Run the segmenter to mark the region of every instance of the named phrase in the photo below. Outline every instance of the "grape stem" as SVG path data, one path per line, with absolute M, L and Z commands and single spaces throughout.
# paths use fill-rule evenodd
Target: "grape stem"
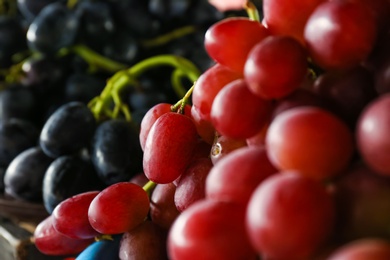
M 157 37 L 153 39 L 151 39 L 145 40 L 141 42 L 141 46 L 144 48 L 151 48 L 163 45 L 168 43 L 173 40 L 183 37 L 190 34 L 194 33 L 197 29 L 195 26 L 185 26 L 180 28 L 179 28 L 168 33 Z
M 123 90 L 132 85 L 137 85 L 137 78 L 149 69 L 161 66 L 170 66 L 174 68 L 171 79 L 173 88 L 177 95 L 181 97 L 186 95 L 186 89 L 181 83 L 182 79 L 186 78 L 192 82 L 195 82 L 200 75 L 200 72 L 192 62 L 182 57 L 174 55 L 160 55 L 148 58 L 132 66 L 131 68 L 119 71 L 112 76 L 107 82 L 106 86 L 100 95 L 91 100 L 88 105 L 97 120 L 102 120 L 106 117 L 113 118 L 118 118 L 122 114 L 127 121 L 131 121 L 131 114 L 127 105 L 122 102 L 120 94 Z M 114 104 L 114 109 L 110 109 L 112 104 Z
M 144 191 L 145 190 L 149 197 L 150 197 L 152 192 L 156 186 L 158 184 L 154 182 L 149 180 L 143 187 Z
M 247 0 L 244 5 L 244 9 L 246 10 L 248 16 L 251 20 L 258 21 L 259 21 L 260 23 L 261 19 L 260 15 L 256 7 L 251 0 Z
M 182 99 L 181 99 L 175 104 L 171 107 L 171 111 L 181 113 L 179 114 L 184 114 L 184 111 L 185 105 L 189 103 L 189 100 L 192 94 L 194 88 L 195 82 L 194 82 L 193 86 L 189 89 Z

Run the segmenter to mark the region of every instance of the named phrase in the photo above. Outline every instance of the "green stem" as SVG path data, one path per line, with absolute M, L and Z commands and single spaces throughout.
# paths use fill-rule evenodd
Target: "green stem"
M 105 88 L 99 97 L 94 98 L 88 105 L 98 121 L 102 119 L 103 112 L 107 116 L 113 118 L 117 118 L 121 112 L 125 116 L 126 120 L 131 121 L 131 115 L 129 109 L 120 99 L 120 93 L 130 85 L 137 85 L 136 79 L 146 71 L 150 69 L 162 66 L 170 66 L 174 68 L 174 72 L 172 74 L 172 83 L 175 90 L 178 95 L 183 96 L 186 92 L 185 88 L 181 85 L 181 79 L 186 78 L 192 82 L 196 81 L 200 75 L 200 72 L 193 63 L 183 57 L 172 55 L 160 55 L 148 58 L 136 64 L 130 68 L 125 70 L 122 70 L 116 73 L 109 79 Z M 111 107 L 112 101 L 115 105 L 113 110 L 107 109 Z
M 245 4 L 244 3 L 244 8 L 246 11 L 248 15 L 248 16 L 251 20 L 258 21 L 259 21 L 260 23 L 261 19 L 260 15 L 256 7 L 251 0 L 247 0 Z
M 157 183 L 154 182 L 149 180 L 143 187 L 143 188 L 147 193 L 150 198 L 150 196 L 154 188 L 156 187 Z
M 173 31 L 168 33 L 149 40 L 145 40 L 141 42 L 141 46 L 145 48 L 151 48 L 163 45 L 168 43 L 173 40 L 177 39 L 195 32 L 196 31 L 196 27 L 192 26 L 184 26 L 186 27 L 179 28 Z
M 89 69 L 91 73 L 95 72 L 100 69 L 105 71 L 114 73 L 120 70 L 126 69 L 128 65 L 120 63 L 107 58 L 101 55 L 87 47 L 82 45 L 75 45 L 71 47 L 70 47 L 68 51 L 76 54 L 83 58 L 89 65 Z

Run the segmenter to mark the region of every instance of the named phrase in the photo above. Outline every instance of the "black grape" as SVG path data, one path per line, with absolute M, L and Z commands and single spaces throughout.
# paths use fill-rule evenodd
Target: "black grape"
M 83 192 L 98 190 L 101 190 L 105 187 L 103 183 L 97 175 L 90 161 L 88 158 L 84 158 L 78 155 L 72 155 L 68 156 L 61 156 L 54 160 L 47 169 L 46 173 L 43 180 L 43 199 L 46 210 L 51 213 L 58 204 L 64 200 L 70 197 Z
M 24 30 L 20 21 L 16 17 L 12 16 L 6 16 L 2 15 L 4 16 L 0 16 L 0 68 L 7 68 L 13 64 L 12 56 L 17 53 L 23 51 L 27 49 L 27 44 Z
M 18 9 L 25 19 L 29 22 L 30 22 L 34 19 L 36 15 L 38 15 L 43 8 L 49 4 L 56 2 L 65 2 L 65 0 L 17 0 L 17 5 Z
M 176 17 L 184 17 L 187 13 L 193 1 L 189 0 L 149 0 L 149 12 L 158 17 L 161 19 L 172 19 Z
M 102 47 L 102 51 L 103 55 L 109 58 L 122 63 L 128 64 L 129 66 L 135 64 L 139 59 L 141 55 L 139 45 L 137 39 L 126 31 L 123 31 L 114 35 L 106 45 Z
M 86 105 L 87 104 L 75 101 L 64 104 L 60 107 L 48 118 L 43 127 L 40 136 L 39 143 L 45 153 L 50 157 L 55 158 L 64 155 L 76 153 L 88 146 L 93 135 L 96 125 L 95 119 L 92 113 Z
M 0 120 L 0 168 L 7 167 L 12 160 L 20 153 L 29 148 L 36 146 L 38 141 L 39 133 L 39 129 L 34 125 L 30 122 L 22 119 L 12 118 L 8 119 Z
M 122 119 L 111 119 L 100 124 L 96 130 L 92 142 L 91 159 L 100 178 L 108 185 L 110 185 L 122 181 L 128 181 L 135 175 L 142 171 L 142 151 L 140 146 L 137 132 L 132 124 Z
M 42 188 L 43 180 L 46 170 L 52 161 L 52 159 L 44 154 L 40 147 L 35 146 L 24 151 L 17 155 L 11 162 L 7 168 L 4 177 L 5 193 L 15 198 L 32 202 L 42 202 Z
M 27 41 L 28 45 L 31 50 L 47 54 L 53 54 L 63 47 L 67 47 L 73 44 L 77 34 L 79 21 L 76 15 L 63 4 L 57 2 L 48 5 L 42 9 L 40 13 L 36 16 L 30 25 L 27 32 Z
M 31 88 L 26 88 L 19 84 L 14 84 L 6 87 L 4 90 L 0 91 L 0 120 L 3 120 L 11 118 L 18 118 L 27 120 L 33 122 L 36 120 L 37 114 L 36 114 L 38 106 L 36 96 Z
M 116 26 L 109 7 L 108 3 L 98 2 L 82 2 L 77 5 L 76 12 L 80 20 L 79 36 L 79 40 L 84 43 L 88 46 L 98 51 L 101 51 L 101 49 L 106 43 L 110 42 L 116 30 Z
M 64 92 L 64 99 L 69 102 L 72 101 L 77 101 L 82 102 L 86 104 L 92 99 L 97 96 L 100 95 L 106 85 L 106 80 L 102 78 L 88 74 L 84 73 L 75 73 L 70 75 L 66 81 Z

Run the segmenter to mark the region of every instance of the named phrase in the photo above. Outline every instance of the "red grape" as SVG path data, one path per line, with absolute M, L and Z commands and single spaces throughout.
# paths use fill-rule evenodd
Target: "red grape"
M 121 182 L 112 185 L 106 188 L 97 195 L 91 202 L 88 213 L 89 222 L 94 229 L 103 234 L 116 234 L 123 233 L 132 229 L 144 221 L 149 211 L 149 197 L 143 188 L 136 184 L 128 182 Z
M 390 176 L 390 142 L 389 138 L 390 128 L 390 119 L 389 115 L 390 103 L 390 94 L 384 94 L 370 103 L 360 115 L 357 126 L 357 143 L 359 152 L 366 163 L 371 167 L 378 172 Z
M 154 182 L 159 183 L 167 183 L 172 182 L 180 176 L 186 169 L 192 158 L 194 149 L 197 143 L 198 137 L 196 128 L 192 120 L 188 117 L 178 113 L 169 112 L 163 115 L 155 122 L 150 131 L 145 145 L 143 161 L 144 172 L 147 177 Z
M 244 139 L 233 139 L 222 135 L 222 136 L 217 137 L 211 149 L 210 153 L 210 157 L 212 161 L 213 165 L 215 165 L 218 161 L 231 152 L 241 147 L 243 147 L 247 146 L 246 140 Z
M 265 148 L 254 146 L 252 147 L 244 147 L 233 151 L 220 160 L 211 170 L 206 180 L 206 198 L 225 201 L 230 201 L 246 205 L 256 187 L 267 177 L 277 172 L 277 170 L 271 163 L 268 158 Z
M 260 22 L 244 17 L 233 17 L 229 18 L 226 18 L 210 26 L 206 32 L 205 37 L 205 47 L 207 52 L 214 60 L 223 65 L 226 66 L 242 75 L 244 70 L 245 61 L 249 52 L 254 45 L 262 40 L 269 35 L 268 31 Z
M 266 139 L 266 145 L 268 154 L 271 161 L 277 168 L 284 170 L 297 170 L 303 175 L 318 179 L 325 179 L 330 178 L 338 174 L 348 166 L 352 157 L 354 150 L 354 142 L 352 133 L 344 122 L 332 114 L 320 108 L 316 107 L 303 106 L 290 109 L 279 114 L 271 123 L 268 129 Z
M 305 27 L 304 35 L 310 55 L 316 64 L 325 69 L 344 69 L 354 67 L 366 59 L 372 51 L 377 38 L 376 20 L 372 13 L 363 5 L 357 2 L 339 1 L 326 1 L 318 6 L 309 18 Z
M 173 183 L 168 183 L 166 184 L 157 184 L 153 191 L 151 195 L 150 202 L 150 219 L 155 223 L 161 227 L 169 231 L 169 229 L 176 218 L 180 213 L 177 208 L 175 204 L 174 199 L 176 187 Z
M 215 97 L 221 89 L 229 83 L 233 81 L 242 77 L 241 75 L 233 71 L 228 68 L 217 63 L 202 74 L 195 83 L 192 95 L 192 101 L 194 109 L 196 109 L 199 118 L 210 122 L 210 114 L 213 101 Z
M 285 36 L 270 36 L 254 46 L 249 53 L 247 60 L 245 64 L 244 73 L 245 79 L 251 91 L 258 96 L 265 99 L 278 99 L 286 96 L 298 88 L 303 83 L 308 71 L 307 68 L 307 57 L 306 50 L 298 41 L 291 37 Z
M 150 129 L 157 119 L 162 115 L 166 113 L 171 112 L 171 104 L 165 103 L 159 103 L 154 106 L 148 110 L 146 114 L 144 116 L 141 122 L 140 128 L 140 132 L 139 136 L 141 147 L 144 151 L 144 149 L 147 137 L 149 133 Z
M 211 109 L 211 121 L 216 130 L 221 134 L 231 138 L 240 139 L 245 139 L 254 135 L 263 128 L 269 117 L 272 110 L 272 106 L 271 102 L 256 96 L 248 89 L 248 86 L 243 79 L 239 79 L 230 83 L 221 90 L 216 96 Z
M 247 229 L 249 235 L 252 243 L 256 250 L 267 259 L 309 259 L 319 248 L 327 240 L 333 229 L 335 213 L 334 203 L 330 194 L 323 185 L 316 181 L 291 171 L 272 175 L 259 184 L 250 199 L 247 209 L 246 221 Z
M 53 223 L 53 216 L 51 215 L 39 223 L 34 232 L 34 243 L 37 249 L 41 252 L 46 255 L 57 255 L 55 256 L 70 255 L 80 253 L 94 241 L 93 239 L 74 239 L 64 235 L 60 233 L 54 228 Z
M 63 201 L 56 206 L 52 214 L 53 218 L 53 225 L 56 230 L 66 236 L 77 239 L 83 239 L 92 238 L 100 234 L 100 233 L 93 229 L 89 222 L 88 215 L 88 211 L 90 204 L 95 197 L 99 194 L 99 191 L 91 191 L 89 192 L 81 193 L 71 197 Z
M 184 211 L 178 217 L 170 230 L 168 237 L 168 255 L 171 260 L 200 260 L 214 260 L 216 259 L 233 260 L 241 259 L 256 260 L 256 255 L 250 244 L 246 233 L 244 221 L 245 217 L 245 207 L 239 204 L 230 203 L 204 199 L 196 202 Z
M 205 198 L 205 185 L 207 176 L 213 165 L 210 158 L 199 158 L 201 159 L 194 160 L 188 167 L 185 172 L 181 175 L 177 185 L 174 197 L 175 204 L 178 210 L 182 212 L 183 211 L 196 201 Z
M 343 245 L 336 249 L 327 259 L 330 260 L 386 260 L 390 259 L 390 243 L 386 240 L 378 238 L 366 238 L 364 239 L 356 240 L 349 243 Z
M 304 39 L 303 34 L 305 25 L 309 17 L 315 8 L 321 3 L 326 0 L 263 0 L 263 6 L 264 18 L 263 22 L 269 30 L 273 35 L 288 35 L 294 37 L 302 43 L 304 43 Z

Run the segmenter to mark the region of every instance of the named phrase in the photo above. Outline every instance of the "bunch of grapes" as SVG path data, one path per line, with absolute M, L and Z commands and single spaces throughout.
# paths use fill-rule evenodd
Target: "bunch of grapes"
M 47 117 L 38 133 L 29 130 L 32 140 L 38 136 L 39 145 L 23 151 L 6 168 L 4 181 L 5 191 L 12 196 L 24 199 L 39 200 L 39 192 L 43 191 L 44 204 L 50 215 L 37 226 L 33 237 L 36 247 L 45 254 L 67 256 L 77 259 L 188 259 L 309 260 L 390 259 L 390 143 L 387 137 L 390 130 L 389 32 L 390 2 L 386 0 L 263 0 L 260 6 L 250 1 L 212 1 L 215 6 L 224 10 L 234 8 L 242 9 L 246 15 L 230 15 L 208 25 L 204 32 L 202 44 L 211 62 L 205 69 L 199 69 L 186 57 L 174 55 L 156 55 L 119 68 L 109 77 L 101 93 L 86 103 L 70 101 L 58 107 Z M 179 98 L 155 102 L 146 109 L 135 127 L 132 110 L 137 106 L 122 102 L 130 85 L 137 87 L 145 72 L 162 65 L 169 67 L 170 83 Z M 149 0 L 149 7 L 157 16 L 164 14 L 161 2 Z M 71 34 L 59 34 L 63 37 L 52 51 L 58 53 Z M 48 50 L 39 42 L 35 42 L 29 38 L 30 48 Z M 38 170 L 41 177 L 29 179 L 23 177 Z M 176 4 L 169 14 L 173 15 L 184 5 Z M 85 53 L 83 48 L 72 48 L 66 52 Z M 131 95 L 135 102 L 141 97 Z M 95 51 L 103 52 L 97 45 Z

